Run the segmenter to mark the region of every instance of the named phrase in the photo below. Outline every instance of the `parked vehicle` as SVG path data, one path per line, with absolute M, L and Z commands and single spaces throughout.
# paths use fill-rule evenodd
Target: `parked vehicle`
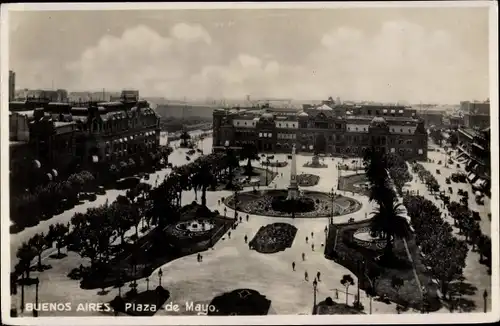
M 452 187 L 448 187 L 449 193 L 452 194 L 453 194 L 453 188 Z
M 441 173 L 439 169 L 436 169 L 436 174 L 440 175 Z
M 97 194 L 102 195 L 106 194 L 105 193 L 105 188 L 103 186 L 99 186 L 97 189 Z
M 446 181 L 445 179 L 446 184 L 451 184 L 450 178 L 446 178 Z
M 481 196 L 476 196 L 475 198 L 475 202 L 479 205 L 484 205 L 484 198 Z
M 481 218 L 479 212 L 475 211 L 473 211 L 472 214 L 472 218 L 477 221 L 481 220 Z

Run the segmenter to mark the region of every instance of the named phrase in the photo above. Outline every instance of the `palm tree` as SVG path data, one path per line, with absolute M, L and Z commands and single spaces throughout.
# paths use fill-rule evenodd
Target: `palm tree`
M 213 173 L 210 166 L 206 162 L 202 162 L 199 167 L 195 175 L 195 181 L 194 188 L 198 188 L 202 190 L 201 201 L 201 205 L 206 207 L 206 192 L 209 187 L 213 185 L 216 181 Z
M 187 147 L 188 143 L 188 140 L 191 139 L 191 135 L 186 131 L 188 130 L 183 130 L 183 131 L 180 137 L 181 141 L 181 146 L 183 147 Z
M 247 163 L 245 169 L 245 174 L 247 175 L 251 175 L 253 171 L 253 166 L 252 168 L 251 161 L 254 160 L 259 160 L 258 152 L 257 147 L 253 144 L 246 144 L 248 145 L 244 145 L 240 154 L 240 159 L 243 160 L 247 159 Z
M 404 239 L 408 238 L 411 233 L 410 225 L 407 220 L 403 215 L 404 210 L 402 209 L 402 205 L 393 198 L 392 204 L 384 201 L 379 204 L 380 206 L 376 211 L 372 212 L 373 216 L 370 227 L 372 233 L 379 236 L 383 235 L 386 239 L 386 244 L 384 256 L 388 258 L 393 256 L 393 238 L 400 238 Z
M 36 234 L 27 242 L 34 248 L 35 252 L 38 257 L 38 262 L 37 267 L 39 271 L 42 271 L 42 261 L 41 256 L 43 252 L 47 247 L 48 244 L 46 239 L 42 232 L 41 234 Z
M 346 295 L 346 305 L 348 305 L 348 294 L 349 296 L 348 289 L 349 287 L 354 285 L 355 284 L 353 279 L 351 275 L 347 274 L 344 274 L 340 282 L 346 289 L 345 291 Z M 359 301 L 359 298 L 358 299 Z

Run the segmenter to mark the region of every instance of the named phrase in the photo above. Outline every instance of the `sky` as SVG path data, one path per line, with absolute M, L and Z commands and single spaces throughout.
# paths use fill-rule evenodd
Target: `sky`
M 462 100 L 484 100 L 489 97 L 488 36 L 488 8 L 362 8 L 338 9 L 215 10 L 53 11 L 9 12 L 9 55 L 10 69 L 16 72 L 16 88 L 44 89 L 63 88 L 69 91 L 117 91 L 128 88 L 138 89 L 143 96 L 196 99 L 244 98 L 247 94 L 254 98 L 326 99 L 330 96 L 348 100 L 368 100 L 388 102 L 403 101 L 411 102 L 457 103 Z

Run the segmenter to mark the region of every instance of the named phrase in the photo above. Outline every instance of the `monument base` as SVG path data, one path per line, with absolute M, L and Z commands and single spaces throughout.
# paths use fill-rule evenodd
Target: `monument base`
M 299 190 L 297 185 L 292 185 L 288 187 L 288 193 L 287 200 L 294 200 L 299 198 Z

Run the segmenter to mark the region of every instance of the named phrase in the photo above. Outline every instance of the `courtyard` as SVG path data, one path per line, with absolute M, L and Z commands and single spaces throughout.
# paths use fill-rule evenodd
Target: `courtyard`
M 188 303 L 209 305 L 219 295 L 239 289 L 247 289 L 258 292 L 271 302 L 267 314 L 311 314 L 313 307 L 313 278 L 319 271 L 322 276 L 317 286 L 318 302 L 330 296 L 337 303 L 353 304 L 357 278 L 351 271 L 331 260 L 326 259 L 324 254 L 327 236 L 325 229 L 330 221 L 328 217 L 307 218 L 273 217 L 249 213 L 239 213 L 243 218 L 236 228 L 223 236 L 211 249 L 201 252 L 203 257 L 201 261 L 193 254 L 170 261 L 153 271 L 150 277 L 137 280 L 137 290 L 141 292 L 154 288 L 160 284 L 169 291 L 170 296 L 165 304 L 174 303 L 182 308 L 178 311 L 159 310 L 155 315 L 195 315 L 199 313 L 185 308 Z M 99 289 L 87 290 L 81 289 L 78 281 L 68 278 L 67 274 L 78 265 L 89 263 L 71 251 L 65 259 L 56 260 L 49 257 L 57 249 L 46 250 L 42 257 L 44 263 L 53 267 L 43 272 L 32 272 L 30 277 L 40 277 L 39 300 L 43 302 L 71 302 L 73 306 L 87 302 L 109 302 L 118 295 L 118 288 L 110 287 L 98 295 Z M 317 184 L 307 187 L 307 191 L 327 193 L 332 191 L 353 199 L 361 205 L 358 210 L 335 217 L 334 224 L 366 221 L 375 206 L 366 196 L 355 191 L 342 191 L 338 189 L 339 172 L 335 166 L 341 159 L 324 158 L 329 167 L 322 169 L 302 167 L 311 160 L 311 156 L 297 155 L 297 165 L 301 174 L 321 174 Z M 252 240 L 262 227 L 275 223 L 286 223 L 297 229 L 290 248 L 270 254 L 264 254 L 250 249 L 245 239 Z M 47 232 L 49 225 L 55 223 L 67 223 L 75 213 L 115 200 L 124 191 L 110 190 L 93 202 L 87 202 L 38 225 L 11 236 L 11 261 L 14 266 L 16 260 L 15 253 L 20 244 L 36 233 Z M 470 298 L 478 303 L 477 310 L 482 311 L 480 296 L 483 288 L 491 289 L 491 278 L 485 273 L 486 268 L 478 263 L 478 254 L 470 251 L 465 274 L 467 281 L 480 289 Z M 224 205 L 221 198 L 230 198 L 235 193 L 225 190 L 206 192 L 207 206 L 210 210 L 226 211 L 228 217 L 235 217 L 234 210 Z M 260 190 L 287 189 L 290 178 L 290 165 L 282 167 L 274 167 L 277 173 L 268 186 L 260 186 Z M 112 313 L 98 312 L 53 311 L 41 312 L 40 316 L 70 316 L 107 315 Z M 372 314 L 396 313 L 396 304 L 372 301 Z M 186 164 L 186 150 L 177 148 L 168 159 L 175 166 Z M 349 289 L 347 297 L 340 282 L 344 275 L 352 275 L 355 285 Z M 152 174 L 149 180 L 142 180 L 154 186 L 157 180 L 163 180 L 170 170 L 166 169 Z M 434 199 L 416 177 L 410 187 L 430 199 Z M 486 235 L 490 225 L 486 218 L 489 202 L 481 208 L 481 227 Z M 182 197 L 182 205 L 190 204 L 196 199 L 193 191 L 185 191 Z M 34 286 L 25 287 L 25 302 L 35 302 Z M 362 289 L 359 298 L 367 312 L 370 300 Z M 203 140 L 203 153 L 211 152 L 211 137 Z M 20 306 L 20 288 L 17 295 L 12 297 L 13 304 Z M 287 154 L 274 154 L 278 161 L 287 161 Z M 432 172 L 437 168 L 430 163 L 422 163 Z M 342 176 L 356 174 L 352 171 L 341 171 Z M 435 177 L 445 178 L 447 171 L 441 167 L 443 175 Z M 439 153 L 429 152 L 429 158 Z M 246 187 L 243 191 L 252 191 L 252 187 Z M 309 276 L 308 282 L 304 278 L 306 271 Z M 360 231 L 359 239 L 364 239 Z M 443 308 L 439 312 L 449 312 Z M 132 229 L 126 236 L 133 234 Z M 291 266 L 295 262 L 295 271 Z M 260 165 L 254 161 L 253 166 Z M 191 229 L 195 226 L 185 225 Z

